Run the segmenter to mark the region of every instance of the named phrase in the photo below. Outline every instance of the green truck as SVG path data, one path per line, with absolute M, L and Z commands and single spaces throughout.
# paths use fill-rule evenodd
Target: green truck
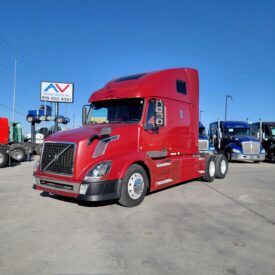
M 9 162 L 9 159 L 19 162 L 25 161 L 31 155 L 33 151 L 33 147 L 32 143 L 24 142 L 23 141 L 22 128 L 20 123 L 16 122 L 9 122 L 7 118 L 0 118 L 0 168 L 7 166 Z

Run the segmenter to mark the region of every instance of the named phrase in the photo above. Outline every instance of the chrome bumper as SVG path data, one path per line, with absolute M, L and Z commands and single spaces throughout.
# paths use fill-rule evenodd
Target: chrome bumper
M 122 181 L 121 179 L 102 181 L 99 180 L 94 182 L 68 182 L 37 177 L 38 176 L 34 176 L 34 183 L 33 188 L 39 190 L 43 190 L 54 194 L 66 196 L 73 197 L 79 200 L 88 201 L 99 201 L 119 199 L 121 192 L 121 185 Z M 84 192 L 81 192 L 81 186 L 85 186 L 86 188 Z
M 265 154 L 250 155 L 246 155 L 242 154 L 232 153 L 231 158 L 231 160 L 236 161 L 243 161 L 247 160 L 256 161 L 264 161 L 265 159 Z
M 58 180 L 54 180 L 47 178 L 42 178 L 34 176 L 34 182 L 35 186 L 42 188 L 46 188 L 58 191 L 61 191 L 75 194 L 79 194 L 80 183 L 72 182 L 67 182 Z

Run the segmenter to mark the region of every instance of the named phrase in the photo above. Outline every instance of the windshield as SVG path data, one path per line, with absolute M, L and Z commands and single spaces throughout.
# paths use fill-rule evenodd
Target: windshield
M 131 99 L 125 99 L 107 100 L 103 101 L 93 102 L 88 113 L 86 124 L 97 123 L 136 123 L 140 121 L 142 115 L 144 99 Z
M 206 127 L 199 127 L 199 134 L 202 135 L 206 135 L 205 128 Z
M 271 128 L 271 134 L 274 139 L 275 136 L 275 128 Z
M 230 136 L 234 136 L 249 135 L 249 129 L 247 128 L 226 128 L 225 133 L 226 135 Z

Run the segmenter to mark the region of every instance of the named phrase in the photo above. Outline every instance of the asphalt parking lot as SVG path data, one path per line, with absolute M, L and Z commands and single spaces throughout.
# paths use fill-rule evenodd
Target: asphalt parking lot
M 213 274 L 275 274 L 275 164 L 231 163 L 229 173 L 225 179 L 206 184 L 200 181 L 193 181 L 149 195 L 140 206 L 133 208 L 124 208 L 115 203 L 79 204 L 73 200 L 48 195 L 32 189 L 32 170 L 34 160 L 14 167 L 0 169 L 0 274 Z

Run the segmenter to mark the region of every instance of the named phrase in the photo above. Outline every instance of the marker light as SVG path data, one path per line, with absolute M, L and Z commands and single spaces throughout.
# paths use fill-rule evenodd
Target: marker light
M 79 194 L 84 195 L 85 195 L 89 186 L 89 184 L 81 184 L 80 187 Z

